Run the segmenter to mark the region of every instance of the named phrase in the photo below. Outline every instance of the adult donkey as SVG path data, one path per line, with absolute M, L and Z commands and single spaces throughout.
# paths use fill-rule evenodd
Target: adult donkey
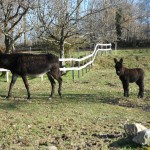
M 28 75 L 32 76 L 36 76 L 41 75 L 46 73 L 51 83 L 52 88 L 50 96 L 50 98 L 53 96 L 55 88 L 55 83 L 54 79 L 56 79 L 58 81 L 59 85 L 58 92 L 60 97 L 62 96 L 61 92 L 62 82 L 61 73 L 59 69 L 59 61 L 58 57 L 52 54 L 29 54 L 17 53 L 15 54 L 0 54 L 0 67 L 3 68 L 7 69 L 11 71 L 12 75 L 11 83 L 10 84 L 7 98 L 9 98 L 11 95 L 11 91 L 16 81 L 18 76 L 21 76 L 25 85 L 27 92 L 28 96 L 27 99 L 30 99 L 30 93 L 29 86 L 27 78 Z
M 120 61 L 116 61 L 118 60 L 115 58 L 114 58 L 116 73 L 119 77 L 122 82 L 123 87 L 124 91 L 124 95 L 125 97 L 129 97 L 129 83 L 131 83 L 136 82 L 136 83 L 139 87 L 139 91 L 138 96 L 139 98 L 143 98 L 144 94 L 144 73 L 143 69 L 139 68 L 137 68 L 129 69 L 123 66 L 123 60 L 121 57 Z

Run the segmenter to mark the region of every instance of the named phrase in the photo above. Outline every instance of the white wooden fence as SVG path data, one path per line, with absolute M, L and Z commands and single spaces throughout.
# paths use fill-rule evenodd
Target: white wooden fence
M 6 72 L 6 80 L 8 83 L 9 79 L 9 73 L 10 71 L 6 69 L 0 68 L 0 72 Z
M 60 68 L 60 71 L 72 71 L 72 78 L 74 81 L 74 71 L 77 70 L 78 72 L 78 79 L 80 76 L 80 70 L 82 70 L 82 76 L 83 74 L 83 69 L 86 68 L 86 73 L 87 71 L 87 69 L 88 65 L 90 70 L 90 65 L 91 67 L 93 63 L 98 52 L 101 51 L 106 51 L 104 52 L 110 51 L 111 53 L 112 47 L 111 49 L 111 44 L 103 44 L 97 43 L 95 47 L 93 53 L 89 54 L 89 55 L 82 58 L 60 58 L 59 61 L 60 61 L 64 62 L 63 61 L 67 62 L 67 61 L 71 63 L 71 67 L 68 67 Z M 77 64 L 76 65 L 76 66 L 73 65 Z
M 66 67 L 60 68 L 60 71 L 72 71 L 72 76 L 74 80 L 74 71 L 77 70 L 78 72 L 78 78 L 80 75 L 80 70 L 83 70 L 83 69 L 88 67 L 88 66 L 92 65 L 98 52 L 101 51 L 106 51 L 104 52 L 110 51 L 112 50 L 111 45 L 112 44 L 96 44 L 96 45 L 92 54 L 89 54 L 89 55 L 79 59 L 80 58 L 60 58 L 59 61 L 64 62 L 69 62 L 71 63 L 71 67 Z M 2 71 L 6 72 L 6 80 L 8 83 L 9 79 L 9 70 L 8 70 L 1 68 L 0 67 L 0 72 L 4 72 Z M 75 62 L 78 62 L 76 63 L 77 65 L 78 66 L 73 66 L 75 65 Z M 43 76 L 41 76 L 41 80 L 43 80 Z M 82 72 L 83 75 L 83 71 Z
M 65 61 L 74 62 L 78 62 L 79 66 L 78 64 L 78 67 L 73 67 L 73 66 L 69 68 L 65 68 L 64 66 L 64 68 L 60 68 L 60 71 L 67 71 L 76 70 L 80 70 L 87 67 L 88 66 L 94 62 L 96 56 L 99 51 L 109 51 L 113 50 L 111 48 L 111 44 L 96 44 L 96 45 L 92 54 L 89 55 L 79 59 L 77 58 L 61 58 L 58 60 L 63 62 L 63 61 L 67 62 Z M 84 60 L 89 60 L 90 58 L 90 61 L 89 61 L 85 64 L 81 66 L 81 62 L 86 61 Z

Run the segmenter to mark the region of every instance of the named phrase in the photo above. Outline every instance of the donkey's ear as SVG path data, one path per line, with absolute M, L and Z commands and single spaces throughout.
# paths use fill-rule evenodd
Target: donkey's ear
M 123 62 L 123 58 L 121 58 L 120 61 L 121 64 Z
M 114 62 L 117 63 L 117 59 L 115 58 L 114 57 Z

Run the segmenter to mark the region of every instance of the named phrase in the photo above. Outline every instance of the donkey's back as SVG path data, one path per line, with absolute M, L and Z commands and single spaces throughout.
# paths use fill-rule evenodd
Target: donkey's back
M 125 68 L 125 74 L 123 74 L 129 78 L 129 82 L 132 83 L 133 82 L 137 82 L 139 80 L 143 80 L 144 78 L 144 70 L 140 68 L 135 68 L 131 69 Z
M 43 74 L 48 72 L 55 68 L 55 69 L 59 70 L 59 61 L 58 57 L 52 54 L 35 54 L 37 55 L 33 54 L 13 54 L 16 55 L 16 66 L 14 71 L 18 73 L 19 74 L 23 74 L 21 73 L 28 75 L 32 75 L 34 76 Z

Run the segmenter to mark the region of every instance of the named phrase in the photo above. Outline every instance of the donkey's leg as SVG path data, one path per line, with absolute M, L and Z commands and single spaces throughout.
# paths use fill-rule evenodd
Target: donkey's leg
M 26 75 L 22 76 L 22 78 L 26 88 L 28 96 L 27 99 L 30 99 L 30 93 L 28 81 L 26 76 L 24 76 Z
M 62 84 L 62 78 L 60 76 L 58 79 L 59 86 L 58 91 L 59 96 L 62 98 L 62 92 L 61 94 Z
M 51 93 L 49 99 L 51 99 L 51 96 L 52 98 L 55 91 L 55 86 L 56 84 L 50 72 L 48 72 L 47 75 L 51 84 L 52 88 Z
M 144 96 L 144 81 L 143 80 L 139 80 L 135 83 L 139 86 L 139 89 L 138 98 L 143 98 Z
M 62 82 L 61 73 L 59 69 L 60 68 L 56 68 L 51 70 L 51 74 L 54 78 L 55 79 L 57 80 L 59 85 L 58 92 L 59 96 L 62 97 L 61 88 L 62 90 Z
M 17 79 L 18 75 L 14 74 L 12 76 L 11 82 L 9 87 L 8 96 L 6 98 L 12 97 L 11 96 L 11 91 Z
M 124 94 L 125 97 L 129 97 L 129 82 L 125 81 L 123 81 L 122 84 L 123 84 Z

